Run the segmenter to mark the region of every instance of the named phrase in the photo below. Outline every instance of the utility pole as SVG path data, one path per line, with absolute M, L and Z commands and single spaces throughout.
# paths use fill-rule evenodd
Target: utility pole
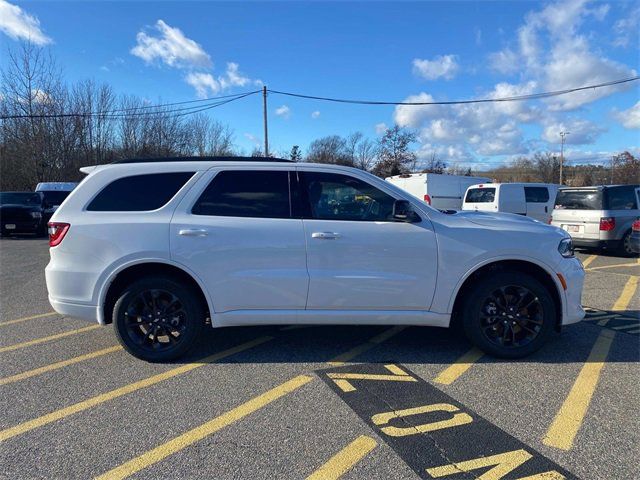
M 267 88 L 266 84 L 263 88 L 263 111 L 264 133 L 264 156 L 267 157 L 269 156 L 268 137 L 267 110 Z
M 562 131 L 560 132 L 561 140 L 561 152 L 560 159 L 559 184 L 563 186 L 563 172 L 564 154 L 564 150 L 565 136 L 571 133 L 569 132 Z

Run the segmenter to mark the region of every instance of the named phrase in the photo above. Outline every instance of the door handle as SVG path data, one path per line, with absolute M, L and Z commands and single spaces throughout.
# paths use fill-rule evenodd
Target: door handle
M 340 234 L 335 232 L 316 232 L 312 233 L 312 238 L 319 239 L 336 239 L 340 237 Z
M 207 230 L 201 229 L 180 229 L 178 233 L 178 234 L 182 236 L 201 237 L 207 236 L 208 234 Z

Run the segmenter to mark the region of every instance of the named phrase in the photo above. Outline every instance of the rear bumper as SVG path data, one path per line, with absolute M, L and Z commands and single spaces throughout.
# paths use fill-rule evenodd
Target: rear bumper
M 620 244 L 620 240 L 611 240 L 589 239 L 584 239 L 572 237 L 572 242 L 575 247 L 594 248 L 605 249 L 609 249 L 613 250 L 618 248 Z
M 82 304 L 66 302 L 55 299 L 49 296 L 49 301 L 54 310 L 59 314 L 93 322 L 103 323 L 99 321 L 99 310 L 97 306 L 93 305 Z
M 631 250 L 636 253 L 640 253 L 640 232 L 638 232 L 634 231 L 631 236 L 631 242 L 630 240 Z

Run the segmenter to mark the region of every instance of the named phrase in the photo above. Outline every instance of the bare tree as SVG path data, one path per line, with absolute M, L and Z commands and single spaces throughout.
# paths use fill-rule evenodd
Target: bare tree
M 378 162 L 374 168 L 374 173 L 382 178 L 386 177 L 410 172 L 411 166 L 415 164 L 417 156 L 414 152 L 410 150 L 410 146 L 416 139 L 416 133 L 396 125 L 394 127 L 387 129 L 378 142 Z
M 310 162 L 315 163 L 333 164 L 342 165 L 353 166 L 352 160 L 347 150 L 345 139 L 337 135 L 333 135 L 314 140 L 309 146 L 306 159 Z

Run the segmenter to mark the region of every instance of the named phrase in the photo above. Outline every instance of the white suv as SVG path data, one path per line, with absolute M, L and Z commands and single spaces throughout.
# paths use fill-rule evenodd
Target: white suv
M 580 303 L 584 274 L 581 264 L 573 255 L 570 236 L 562 230 L 518 215 L 475 212 L 442 213 L 393 185 L 363 171 L 346 167 L 249 159 L 188 158 L 156 161 L 128 161 L 83 169 L 88 175 L 55 213 L 50 224 L 51 260 L 45 271 L 51 306 L 61 314 L 113 324 L 120 343 L 132 354 L 148 361 L 165 361 L 179 357 L 192 347 L 207 322 L 213 327 L 272 324 L 402 324 L 447 327 L 458 324 L 473 343 L 492 355 L 515 358 L 538 350 L 555 328 L 580 321 L 585 315 Z

